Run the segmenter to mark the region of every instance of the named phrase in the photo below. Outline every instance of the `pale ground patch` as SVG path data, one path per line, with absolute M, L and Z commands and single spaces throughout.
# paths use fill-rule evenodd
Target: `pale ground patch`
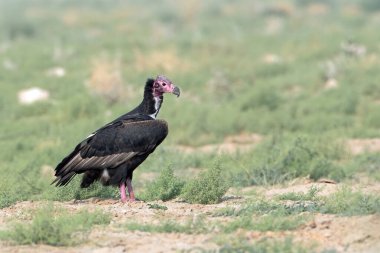
M 125 94 L 130 97 L 134 95 L 132 89 L 128 90 L 123 85 L 122 70 L 122 63 L 120 57 L 115 57 L 111 58 L 106 55 L 104 55 L 93 60 L 91 69 L 91 73 L 89 78 L 85 84 L 88 88 L 91 93 L 104 99 L 111 104 L 123 98 L 121 94 Z
M 371 139 L 352 139 L 347 141 L 347 145 L 352 154 L 355 155 L 361 154 L 365 152 L 380 152 L 380 138 L 375 138 Z
M 227 136 L 222 143 L 216 144 L 209 144 L 201 146 L 196 147 L 181 145 L 174 146 L 168 148 L 170 149 L 184 153 L 188 154 L 197 153 L 212 154 L 210 153 L 222 154 L 224 153 L 231 154 L 239 152 L 247 152 L 249 151 L 262 141 L 263 137 L 260 135 L 252 133 L 242 133 L 238 135 Z

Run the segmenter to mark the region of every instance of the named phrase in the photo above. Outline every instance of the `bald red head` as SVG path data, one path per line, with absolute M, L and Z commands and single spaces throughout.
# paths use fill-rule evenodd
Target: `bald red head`
M 153 86 L 153 92 L 154 96 L 160 96 L 164 93 L 171 93 L 177 95 L 177 98 L 180 94 L 180 89 L 173 84 L 171 80 L 170 80 L 166 77 L 162 75 L 158 75 L 154 81 Z

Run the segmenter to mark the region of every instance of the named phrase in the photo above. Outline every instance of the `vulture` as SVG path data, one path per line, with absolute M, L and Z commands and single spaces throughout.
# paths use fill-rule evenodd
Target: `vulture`
M 88 187 L 96 181 L 100 181 L 105 186 L 111 185 L 120 187 L 121 202 L 135 201 L 135 198 L 132 186 L 132 180 L 133 172 L 156 148 L 166 137 L 168 133 L 168 126 L 166 121 L 156 119 L 158 113 L 162 105 L 164 93 L 172 93 L 178 97 L 180 94 L 180 89 L 173 84 L 169 79 L 160 74 L 155 80 L 150 78 L 146 81 L 143 100 L 136 108 L 107 124 L 91 134 L 76 146 L 74 150 L 59 163 L 55 169 L 55 180 L 51 183 L 57 186 L 66 186 L 73 178 L 76 174 L 83 174 L 80 187 L 84 188 Z M 129 200 L 126 194 L 126 186 L 129 194 Z

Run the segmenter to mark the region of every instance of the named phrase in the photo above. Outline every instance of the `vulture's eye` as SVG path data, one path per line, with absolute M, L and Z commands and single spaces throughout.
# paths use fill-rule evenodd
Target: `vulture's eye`
M 163 83 L 162 86 L 166 86 L 166 83 Z

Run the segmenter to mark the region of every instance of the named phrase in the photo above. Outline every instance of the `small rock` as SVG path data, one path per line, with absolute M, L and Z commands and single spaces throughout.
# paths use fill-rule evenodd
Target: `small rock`
M 353 41 L 349 41 L 347 42 L 343 42 L 341 43 L 341 47 L 344 53 L 350 56 L 353 56 L 360 57 L 365 55 L 367 51 L 366 47 L 363 45 L 352 42 Z
M 59 77 L 59 78 L 65 76 L 66 72 L 66 70 L 64 68 L 60 67 L 56 67 L 49 69 L 47 72 L 47 74 L 48 76 Z
M 336 184 L 337 184 L 337 182 L 331 179 L 326 178 L 322 178 L 317 181 L 319 183 Z
M 325 84 L 324 87 L 326 90 L 333 89 L 337 88 L 338 87 L 338 83 L 336 79 L 328 79 Z
M 48 100 L 46 99 L 48 99 L 50 95 L 48 91 L 42 89 L 37 87 L 32 87 L 34 88 L 31 88 L 19 91 L 18 96 L 18 100 L 20 104 L 24 104 L 27 105 L 32 104 L 38 101 Z
M 4 69 L 8 70 L 12 71 L 10 70 L 15 70 L 17 67 L 15 63 L 8 59 L 6 59 L 3 61 L 3 65 Z
M 269 53 L 269 54 L 264 55 L 263 60 L 263 62 L 269 64 L 273 64 L 280 63 L 281 61 L 280 55 L 279 57 L 278 55 Z
M 313 229 L 317 227 L 317 225 L 315 221 L 313 220 L 312 222 L 308 224 L 309 227 Z

